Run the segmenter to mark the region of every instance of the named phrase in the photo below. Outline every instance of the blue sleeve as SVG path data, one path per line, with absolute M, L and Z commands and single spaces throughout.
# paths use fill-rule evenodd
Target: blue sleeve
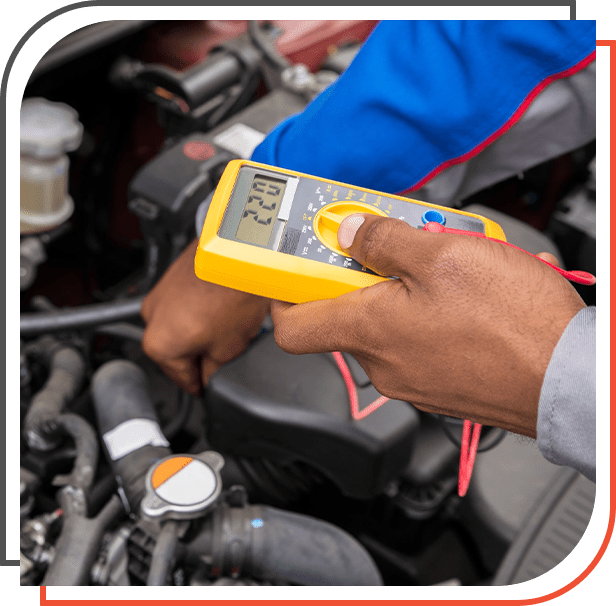
M 537 426 L 537 439 L 540 451 L 546 459 L 556 464 L 569 466 L 577 470 L 594 482 L 596 470 L 596 307 L 589 307 L 581 310 L 570 322 L 560 339 L 553 353 L 545 375 L 540 397 Z
M 277 127 L 253 153 L 253 160 L 391 193 L 405 192 L 417 188 L 446 167 L 472 157 L 507 130 L 520 116 L 533 98 L 550 82 L 583 69 L 594 59 L 596 40 L 595 21 L 384 21 L 377 26 L 351 65 L 336 82 L 317 97 L 302 113 L 290 118 Z

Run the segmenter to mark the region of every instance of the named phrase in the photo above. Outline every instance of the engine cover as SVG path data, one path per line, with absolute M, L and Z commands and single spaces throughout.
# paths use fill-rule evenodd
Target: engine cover
M 363 420 L 352 420 L 347 390 L 331 354 L 292 355 L 285 353 L 276 344 L 272 333 L 268 333 L 256 340 L 244 355 L 220 369 L 210 379 L 206 397 L 208 416 L 208 440 L 212 447 L 224 454 L 266 458 L 284 463 L 301 461 L 310 465 L 334 482 L 345 495 L 355 498 L 373 498 L 405 469 L 411 455 L 414 435 L 419 425 L 419 413 L 406 402 L 390 400 Z M 360 410 L 380 396 L 359 365 L 349 357 L 348 361 L 357 384 Z

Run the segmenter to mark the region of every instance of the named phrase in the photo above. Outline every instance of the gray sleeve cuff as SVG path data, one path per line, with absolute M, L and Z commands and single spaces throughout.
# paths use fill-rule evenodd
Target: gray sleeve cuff
M 539 403 L 537 427 L 537 439 L 540 451 L 546 459 L 556 464 L 572 467 L 594 482 L 596 473 L 596 307 L 588 307 L 581 310 L 571 321 L 563 333 L 554 350 L 544 378 Z

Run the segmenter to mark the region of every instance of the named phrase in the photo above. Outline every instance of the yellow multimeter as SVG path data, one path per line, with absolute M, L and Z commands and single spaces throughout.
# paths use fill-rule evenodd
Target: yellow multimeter
M 195 272 L 200 279 L 264 297 L 295 303 L 330 298 L 389 279 L 364 268 L 338 247 L 337 228 L 346 216 L 357 213 L 366 213 L 401 219 L 420 229 L 427 223 L 438 223 L 452 229 L 478 233 L 505 241 L 504 233 L 498 224 L 481 216 L 370 190 L 245 160 L 233 160 L 225 169 L 210 205 L 202 231 L 195 259 Z

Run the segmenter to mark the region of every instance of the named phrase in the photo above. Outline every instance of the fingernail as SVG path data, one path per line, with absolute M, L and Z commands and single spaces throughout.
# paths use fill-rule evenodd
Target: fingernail
M 337 232 L 338 242 L 341 248 L 345 250 L 349 248 L 353 243 L 356 233 L 365 220 L 365 216 L 357 214 L 359 215 L 351 215 L 343 220 Z

